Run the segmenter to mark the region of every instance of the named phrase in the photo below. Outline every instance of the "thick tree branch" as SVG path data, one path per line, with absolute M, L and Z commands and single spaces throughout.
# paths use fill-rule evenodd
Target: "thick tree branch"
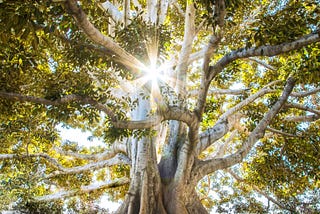
M 84 105 L 88 104 L 105 113 L 109 116 L 114 127 L 118 128 L 129 129 L 142 129 L 155 127 L 165 120 L 176 120 L 184 122 L 190 125 L 194 119 L 194 116 L 192 112 L 182 110 L 177 107 L 169 107 L 164 109 L 158 114 L 149 117 L 144 120 L 138 121 L 125 121 L 117 120 L 116 116 L 113 112 L 113 110 L 89 97 L 82 96 L 74 94 L 64 96 L 64 97 L 54 100 L 48 100 L 48 99 L 31 96 L 10 92 L 6 92 L 0 91 L 0 98 L 21 102 L 28 102 L 45 105 L 52 106 L 57 106 L 76 102 Z
M 273 106 L 265 115 L 255 128 L 250 134 L 248 138 L 238 150 L 238 151 L 234 153 L 223 158 L 216 158 L 209 160 L 200 162 L 195 166 L 194 171 L 194 176 L 193 180 L 195 183 L 204 176 L 215 171 L 220 169 L 224 169 L 234 165 L 242 161 L 250 151 L 256 142 L 264 136 L 265 131 L 267 127 L 280 110 L 286 101 L 290 94 L 294 86 L 295 81 L 293 78 L 289 78 L 282 94 L 278 100 Z
M 159 5 L 157 0 L 147 0 L 147 15 L 148 21 L 149 21 L 154 24 L 158 23 L 157 22 L 158 14 L 158 9 Z
M 98 190 L 109 188 L 113 188 L 117 187 L 122 186 L 129 183 L 131 179 L 127 178 L 120 178 L 115 180 L 106 182 L 102 182 L 85 186 L 82 186 L 78 189 L 66 191 L 63 191 L 48 195 L 40 196 L 34 198 L 33 200 L 39 202 L 46 202 L 64 199 L 64 198 L 69 197 L 75 196 L 80 194 L 89 193 Z
M 120 62 L 125 65 L 127 67 L 132 71 L 138 74 L 138 70 L 142 68 L 144 65 L 138 60 L 133 56 L 120 47 L 120 46 L 108 37 L 102 34 L 99 30 L 95 28 L 91 22 L 89 21 L 87 16 L 78 4 L 76 0 L 67 0 L 65 4 L 68 13 L 72 15 L 75 19 L 77 22 L 77 24 L 92 41 L 103 46 L 111 52 L 122 61 Z
M 160 0 L 160 12 L 158 20 L 158 24 L 161 25 L 164 23 L 166 17 L 169 4 L 170 0 Z
M 227 121 L 222 121 L 216 124 L 212 127 L 208 129 L 204 132 L 200 134 L 200 140 L 198 144 L 197 143 L 196 152 L 195 150 L 196 156 L 197 156 L 203 151 L 215 142 L 223 137 L 229 131 L 229 127 Z
M 226 55 L 222 58 L 214 65 L 210 67 L 209 74 L 210 72 L 209 79 L 210 81 L 219 73 L 224 69 L 226 65 L 233 61 L 238 59 L 251 57 L 258 56 L 273 56 L 288 52 L 294 50 L 295 50 L 313 43 L 320 41 L 320 38 L 319 33 L 315 32 L 317 33 L 312 33 L 304 36 L 292 42 L 283 43 L 278 45 L 268 46 L 263 46 L 246 49 L 240 49 L 232 52 Z
M 201 153 L 202 151 L 221 138 L 229 131 L 229 128 L 233 128 L 227 123 L 229 117 L 240 110 L 242 108 L 251 103 L 255 100 L 265 95 L 265 94 L 274 92 L 275 91 L 269 88 L 269 87 L 276 84 L 280 82 L 281 81 L 273 81 L 261 89 L 256 93 L 250 96 L 227 111 L 219 117 L 218 121 L 215 126 L 205 131 L 205 132 L 200 135 L 200 141 L 198 145 L 197 146 L 197 155 Z M 217 126 L 217 128 L 213 128 L 216 126 Z M 211 131 L 213 130 L 214 132 Z
M 185 96 L 185 88 L 186 76 L 188 65 L 187 63 L 192 50 L 192 45 L 195 34 L 195 8 L 193 3 L 188 2 L 185 17 L 184 33 L 184 37 L 181 50 L 179 57 L 178 64 L 176 68 L 177 77 L 176 75 L 176 77 L 178 82 L 177 89 L 177 93 L 183 95 L 183 99 Z
M 109 13 L 114 21 L 119 23 L 123 23 L 124 17 L 123 19 L 123 15 L 110 1 L 106 1 L 102 3 L 99 3 L 99 6 L 104 9 L 107 13 Z

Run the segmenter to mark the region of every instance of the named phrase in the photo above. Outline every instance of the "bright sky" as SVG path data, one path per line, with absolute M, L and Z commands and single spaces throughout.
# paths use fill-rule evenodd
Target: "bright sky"
M 87 140 L 89 139 L 87 138 L 91 136 L 91 133 L 87 131 L 85 132 L 84 133 L 81 129 L 67 128 L 62 127 L 62 125 L 60 125 L 56 128 L 59 130 L 61 138 L 62 138 L 62 142 L 66 140 L 68 140 L 72 142 L 77 142 L 79 146 L 83 146 L 87 147 L 94 146 L 105 146 L 105 145 L 102 141 L 97 138 L 93 138 L 93 140 L 91 141 Z
M 87 147 L 94 146 L 105 146 L 103 142 L 97 138 L 93 138 L 93 140 L 89 142 L 88 137 L 92 136 L 91 135 L 91 133 L 87 131 L 88 132 L 83 132 L 81 129 L 65 128 L 60 125 L 60 126 L 57 127 L 60 133 L 60 137 L 62 138 L 62 142 L 68 140 L 72 142 L 77 142 L 79 146 L 83 146 Z M 111 212 L 113 212 L 117 210 L 117 209 L 120 205 L 119 203 L 111 202 L 108 198 L 108 196 L 102 196 L 102 197 L 100 201 L 97 205 L 102 208 L 107 209 Z

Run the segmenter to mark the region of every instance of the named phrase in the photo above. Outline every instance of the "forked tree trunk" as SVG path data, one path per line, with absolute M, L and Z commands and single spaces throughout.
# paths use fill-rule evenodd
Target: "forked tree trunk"
M 156 150 L 157 137 L 151 138 L 143 138 L 139 140 L 135 139 L 132 141 L 131 148 L 132 165 L 131 166 L 131 179 L 129 190 L 122 205 L 118 210 L 117 213 L 122 214 L 153 214 L 168 214 L 207 213 L 207 211 L 201 203 L 195 191 L 195 187 L 188 184 L 188 177 L 184 178 L 184 180 L 176 181 L 174 177 L 177 168 L 178 162 L 177 154 L 181 145 L 186 138 L 184 128 L 177 122 L 174 121 L 169 123 L 169 134 L 164 147 L 162 150 L 162 157 L 160 163 L 157 163 Z
M 174 157 L 166 159 L 158 165 L 156 162 L 156 153 L 154 139 L 143 138 L 143 139 L 135 141 L 133 147 L 137 148 L 132 150 L 135 154 L 132 154 L 133 160 L 131 171 L 131 178 L 132 178 L 128 192 L 123 203 L 116 213 L 125 214 L 168 214 L 207 213 L 206 209 L 202 205 L 194 189 L 194 186 L 187 186 L 188 177 L 184 182 L 175 182 L 171 173 L 174 172 L 175 168 Z M 160 176 L 160 171 L 163 177 Z

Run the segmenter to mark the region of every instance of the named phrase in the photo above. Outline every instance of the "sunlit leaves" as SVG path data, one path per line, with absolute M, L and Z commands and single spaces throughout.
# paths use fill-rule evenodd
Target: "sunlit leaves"
M 65 10 L 63 4 L 52 1 L 16 1 L 2 0 L 0 4 L 0 85 L 1 91 L 19 93 L 55 101 L 72 94 L 90 98 L 108 107 L 116 115 L 116 119 L 127 121 L 131 112 L 137 105 L 139 100 L 123 92 L 120 83 L 136 78 L 108 50 L 90 41 L 77 26 L 75 20 Z M 259 142 L 243 165 L 237 171 L 244 176 L 246 183 L 236 182 L 229 177 L 215 173 L 199 183 L 198 191 L 204 205 L 208 208 L 219 204 L 217 212 L 229 211 L 226 206 L 232 204 L 232 210 L 236 212 L 267 212 L 266 208 L 256 199 L 251 185 L 255 185 L 290 207 L 313 193 L 319 186 L 319 122 L 288 122 L 286 118 L 296 116 L 308 116 L 310 112 L 284 106 L 280 113 L 270 122 L 269 127 L 278 130 L 278 134 L 268 130 L 264 139 Z M 69 168 L 86 165 L 91 161 L 60 154 L 54 150 L 54 146 L 59 146 L 66 151 L 84 154 L 96 154 L 110 148 L 116 141 L 131 137 L 138 138 L 155 136 L 154 130 L 135 130 L 119 129 L 112 125 L 113 119 L 101 113 L 91 105 L 74 102 L 56 106 L 27 103 L 21 103 L 0 99 L 0 133 L 1 153 L 25 155 L 39 153 L 46 153 L 57 160 L 62 167 Z M 242 117 L 237 125 L 239 130 L 230 142 L 228 154 L 239 147 L 268 111 L 277 101 L 282 92 L 285 81 L 289 76 L 295 77 L 297 82 L 293 92 L 309 91 L 319 86 L 320 47 L 318 43 L 275 57 L 257 57 L 257 59 L 240 59 L 229 64 L 214 78 L 209 89 L 228 89 L 234 87 L 246 89 L 245 93 L 234 95 L 211 94 L 207 97 L 205 110 L 200 125 L 201 131 L 213 126 L 219 117 L 228 110 L 258 91 L 271 81 L 280 80 L 279 84 L 274 85 L 271 92 L 248 104 L 238 112 Z M 319 1 L 248 1 L 226 0 L 225 26 L 221 30 L 221 42 L 215 49 L 211 59 L 210 66 L 214 64 L 231 51 L 266 45 L 273 45 L 294 40 L 319 28 Z M 115 40 L 122 48 L 146 64 L 150 64 L 148 46 L 153 45 L 158 56 L 157 63 L 168 60 L 174 64 L 179 56 L 183 39 L 185 1 L 178 0 L 176 5 L 169 5 L 167 16 L 162 26 L 155 26 L 143 20 L 144 13 L 133 7 L 129 26 L 117 23 L 115 31 L 109 36 L 110 28 L 114 24 L 107 12 L 97 6 L 98 1 L 79 1 L 89 20 L 104 34 Z M 95 172 L 91 171 L 75 174 L 53 175 L 58 167 L 43 158 L 30 157 L 23 161 L 19 160 L 2 161 L 0 179 L 5 189 L 1 189 L 0 198 L 7 205 L 12 201 L 20 202 L 20 207 L 38 207 L 42 209 L 61 210 L 62 202 L 35 205 L 29 202 L 30 198 L 69 188 L 78 190 L 80 186 L 89 184 L 95 180 L 113 179 L 130 176 L 129 168 L 125 166 L 115 166 Z M 208 44 L 208 36 L 212 35 L 212 28 L 216 27 L 216 1 L 199 0 L 195 1 L 197 34 L 192 45 L 192 53 L 202 50 Z M 106 148 L 81 148 L 73 142 L 61 142 L 56 129 L 57 125 L 66 128 L 78 128 L 91 131 L 93 136 L 104 140 Z M 75 212 L 79 212 L 90 202 L 101 196 L 106 190 L 99 190 L 70 200 L 66 206 Z M 200 60 L 195 62 L 188 68 L 188 89 L 197 89 L 201 87 L 200 82 L 202 69 Z M 319 93 L 306 98 L 289 97 L 288 102 L 301 105 L 318 110 Z M 175 105 L 179 102 L 173 90 L 163 86 L 161 92 L 166 102 Z M 108 192 L 114 200 L 123 198 L 128 186 L 124 186 Z M 218 149 L 210 147 L 200 158 L 207 158 Z M 195 107 L 196 95 L 188 98 L 189 107 Z M 218 143 L 223 143 L 232 134 L 228 134 Z M 218 199 L 212 197 L 212 190 L 217 194 Z M 146 6 L 146 1 L 139 1 L 142 6 Z M 36 182 L 40 178 L 49 182 Z M 149 99 L 149 94 L 139 94 Z M 310 197 L 314 202 L 318 197 Z M 48 179 L 43 179 L 49 175 L 53 176 Z

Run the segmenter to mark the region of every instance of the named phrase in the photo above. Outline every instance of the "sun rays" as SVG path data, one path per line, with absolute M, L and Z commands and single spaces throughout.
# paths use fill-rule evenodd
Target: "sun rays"
M 148 57 L 147 63 L 142 65 L 138 68 L 139 74 L 137 78 L 129 82 L 125 81 L 121 85 L 121 89 L 128 94 L 128 96 L 135 95 L 133 96 L 139 97 L 141 96 L 148 97 L 150 102 L 151 110 L 156 110 L 160 105 L 164 104 L 163 89 L 166 88 L 166 90 L 175 91 L 175 87 L 179 84 L 174 72 L 175 63 L 170 60 L 159 60 L 159 58 L 164 59 L 160 56 L 158 56 L 158 43 L 156 38 L 145 43 L 145 45 Z

